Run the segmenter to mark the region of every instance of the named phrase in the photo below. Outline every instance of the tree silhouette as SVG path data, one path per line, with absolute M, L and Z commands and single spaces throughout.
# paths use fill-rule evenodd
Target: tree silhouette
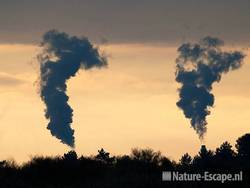
M 185 169 L 189 167 L 190 167 L 190 166 L 192 163 L 192 157 L 187 153 L 185 153 L 181 158 L 179 162 L 180 162 L 181 167 Z
M 227 142 L 222 143 L 220 147 L 216 149 L 215 156 L 215 160 L 216 160 L 215 162 L 217 166 L 225 168 L 232 166 L 233 166 L 234 158 L 236 157 L 236 153 L 233 151 L 232 146 L 229 142 L 225 141 Z
M 112 188 L 148 187 L 146 188 L 183 187 L 210 187 L 217 182 L 205 185 L 201 182 L 162 182 L 162 171 L 171 171 L 186 172 L 194 174 L 199 173 L 203 173 L 207 171 L 214 173 L 237 173 L 243 170 L 243 182 L 237 182 L 237 187 L 249 187 L 250 182 L 249 137 L 248 133 L 237 139 L 236 147 L 237 153 L 232 149 L 232 145 L 228 142 L 222 143 L 214 152 L 208 149 L 203 145 L 197 155 L 193 158 L 186 152 L 177 163 L 162 155 L 159 151 L 155 151 L 149 148 L 143 149 L 136 148 L 131 150 L 131 154 L 110 157 L 110 153 L 101 148 L 96 156 L 87 157 L 83 156 L 78 157 L 76 152 L 72 150 L 66 153 L 62 156 L 51 157 L 35 156 L 29 161 L 21 165 L 17 165 L 13 160 L 6 160 L 0 161 L 0 188 L 29 188 L 33 187 L 38 188 L 76 188 L 80 187 L 89 188 L 107 187 Z M 224 184 L 228 187 L 229 184 Z
M 195 156 L 193 160 L 193 164 L 196 168 L 205 169 L 209 169 L 213 167 L 213 163 L 214 155 L 213 151 L 209 150 L 207 150 L 205 145 L 202 145 L 198 155 Z
M 250 159 L 250 134 L 246 134 L 242 136 L 236 140 L 236 146 L 235 146 L 237 150 L 238 154 L 238 156 Z
M 105 151 L 102 147 L 99 151 L 98 149 L 98 153 L 95 158 L 102 161 L 103 162 L 110 164 L 113 162 L 114 162 L 114 157 L 110 157 L 110 153 Z
M 237 166 L 244 169 L 245 168 L 250 168 L 250 138 L 250 134 L 246 134 L 240 137 L 236 140 L 236 145 L 235 145 L 237 152 L 238 163 L 240 163 Z
M 232 150 L 232 146 L 229 142 L 225 141 L 227 142 L 222 143 L 220 147 L 216 149 L 215 156 L 222 159 L 227 160 L 231 160 L 235 157 L 236 153 Z
M 64 154 L 63 159 L 69 161 L 73 161 L 77 160 L 78 156 L 77 158 L 77 154 L 73 149 L 72 151 L 68 151 L 70 152 Z

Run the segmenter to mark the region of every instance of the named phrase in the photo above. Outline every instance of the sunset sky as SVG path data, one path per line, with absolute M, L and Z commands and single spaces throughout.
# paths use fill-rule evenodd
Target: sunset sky
M 78 36 L 86 36 L 94 43 L 107 55 L 109 64 L 107 68 L 87 71 L 82 70 L 67 83 L 68 87 L 69 103 L 74 110 L 73 123 L 76 141 L 76 152 L 85 155 L 96 154 L 98 149 L 102 147 L 112 154 L 128 154 L 132 148 L 137 147 L 143 148 L 148 147 L 161 151 L 164 155 L 176 160 L 187 151 L 193 155 L 200 149 L 201 142 L 182 112 L 176 105 L 178 98 L 178 85 L 175 80 L 175 60 L 178 55 L 177 48 L 184 42 L 195 42 L 206 36 L 213 36 L 225 40 L 225 50 L 241 50 L 246 56 L 243 66 L 239 69 L 223 75 L 220 83 L 215 83 L 212 92 L 215 96 L 215 105 L 207 119 L 208 123 L 204 142 L 210 149 L 214 149 L 224 141 L 228 140 L 234 145 L 237 138 L 250 130 L 250 73 L 250 21 L 250 1 L 246 0 L 235 1 L 231 0 L 208 1 L 194 0 L 183 1 L 179 0 L 158 0 L 154 1 L 144 0 L 109 0 L 105 1 L 87 0 L 78 1 L 54 0 L 33 1 L 29 0 L 8 0 L 0 2 L 0 144 L 0 160 L 13 158 L 20 163 L 35 155 L 56 155 L 65 153 L 71 149 L 52 136 L 46 128 L 48 121 L 44 116 L 45 105 L 40 99 L 38 86 L 39 66 L 36 57 L 40 50 L 39 46 L 43 33 L 51 29 L 56 29 Z

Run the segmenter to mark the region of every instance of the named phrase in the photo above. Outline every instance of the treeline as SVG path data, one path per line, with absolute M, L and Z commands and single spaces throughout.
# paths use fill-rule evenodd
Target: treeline
M 174 161 L 151 149 L 132 149 L 131 154 L 120 156 L 112 156 L 103 149 L 99 150 L 97 155 L 89 157 L 83 156 L 78 157 L 75 151 L 70 151 L 62 156 L 52 157 L 46 157 L 38 156 L 34 157 L 28 162 L 18 166 L 14 161 L 0 161 L 0 188 L 7 188 L 69 188 L 73 187 L 94 188 L 98 187 L 102 188 L 145 187 L 210 187 L 214 184 L 226 185 L 226 187 L 240 185 L 240 187 L 249 187 L 250 183 L 250 134 L 246 134 L 237 139 L 235 146 L 236 151 L 232 150 L 232 145 L 228 142 L 222 143 L 215 151 L 209 150 L 203 145 L 198 154 L 192 158 L 188 153 L 184 154 L 178 162 Z M 211 173 L 236 173 L 243 172 L 243 181 L 227 182 L 223 184 L 220 182 L 184 182 L 162 181 L 162 171 L 177 171 L 181 173 L 185 172 L 192 174 L 207 171 Z

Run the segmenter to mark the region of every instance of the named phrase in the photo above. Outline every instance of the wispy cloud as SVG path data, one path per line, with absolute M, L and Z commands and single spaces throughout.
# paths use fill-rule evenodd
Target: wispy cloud
M 0 86 L 11 86 L 9 87 L 14 86 L 24 84 L 26 81 L 16 76 L 14 76 L 10 74 L 2 72 L 0 72 Z

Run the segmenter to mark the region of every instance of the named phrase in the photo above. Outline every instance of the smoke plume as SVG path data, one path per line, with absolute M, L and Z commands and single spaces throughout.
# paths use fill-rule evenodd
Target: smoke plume
M 206 130 L 206 116 L 210 114 L 209 108 L 213 107 L 214 101 L 214 95 L 211 93 L 213 84 L 215 82 L 219 82 L 221 78 L 222 74 L 237 69 L 241 67 L 244 56 L 241 52 L 237 51 L 224 52 L 221 48 L 224 44 L 224 42 L 217 38 L 205 37 L 198 43 L 193 44 L 189 43 L 185 43 L 181 45 L 178 49 L 179 55 L 176 61 L 176 81 L 182 84 L 179 90 L 179 96 L 180 98 L 176 105 L 183 110 L 185 117 L 190 119 L 190 123 L 197 133 L 201 139 L 202 139 Z
M 69 98 L 66 93 L 67 89 L 67 80 L 74 76 L 80 68 L 87 70 L 97 66 L 99 68 L 107 66 L 106 58 L 99 53 L 97 48 L 94 47 L 86 37 L 78 38 L 74 36 L 69 36 L 68 34 L 54 30 L 52 30 L 45 33 L 41 42 L 42 52 L 38 56 L 38 60 L 40 64 L 40 96 L 46 105 L 45 116 L 49 121 L 47 129 L 49 129 L 52 135 L 61 140 L 61 142 L 69 146 L 74 147 L 74 131 L 71 127 L 73 113 L 73 109 L 69 106 L 68 101 Z

